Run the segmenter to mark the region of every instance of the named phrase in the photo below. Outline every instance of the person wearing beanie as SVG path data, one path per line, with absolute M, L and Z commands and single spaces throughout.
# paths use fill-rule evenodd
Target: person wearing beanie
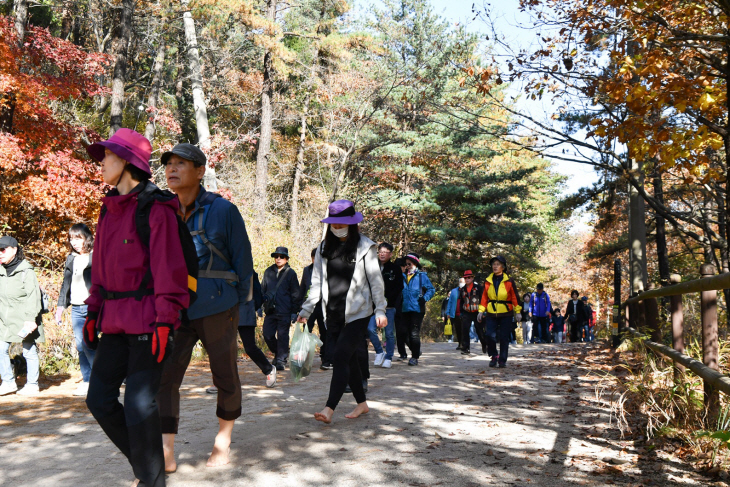
M 357 404 L 353 411 L 344 417 L 354 419 L 369 411 L 357 349 L 364 342 L 371 315 L 375 314 L 377 328 L 387 327 L 385 287 L 377 255 L 377 244 L 359 233 L 359 224 L 363 219 L 362 213 L 355 211 L 354 203 L 348 200 L 336 200 L 328 206 L 328 217 L 321 222 L 328 224 L 324 240 L 317 248 L 309 293 L 298 317 L 298 323 L 306 323 L 320 301 L 325 316 L 328 332 L 328 347 L 333 347 L 333 370 L 328 399 L 323 410 L 314 414 L 315 420 L 330 424 L 335 410 L 349 384 Z
M 180 238 L 176 213 L 179 208 L 178 200 L 171 194 L 165 199 L 154 198 L 161 191 L 152 183 L 149 162 L 152 147 L 146 138 L 133 130 L 121 128 L 110 139 L 88 146 L 87 151 L 92 158 L 100 162 L 103 181 L 113 187 L 102 200 L 102 208 L 96 228 L 95 250 L 83 337 L 87 347 L 96 351 L 91 373 L 86 403 L 90 411 L 109 438 L 127 458 L 140 486 L 161 487 L 165 485 L 164 459 L 159 411 L 155 398 L 159 388 L 164 362 L 169 353 L 174 331 L 179 328 L 181 312 L 188 307 L 190 301 L 188 271 Z M 137 226 L 138 203 L 143 208 L 149 207 L 149 242 L 143 242 Z M 120 388 L 126 378 L 126 385 L 123 404 L 119 402 Z
M 486 322 L 487 352 L 491 358 L 489 366 L 494 368 L 498 364 L 500 368 L 506 367 L 511 334 L 516 322 L 516 315 L 520 313 L 522 307 L 519 301 L 517 287 L 515 283 L 506 272 L 507 268 L 506 259 L 502 256 L 496 256 L 489 261 L 493 271 L 486 279 L 479 308 L 478 322 Z M 497 350 L 497 343 L 499 343 L 499 354 Z
M 420 255 L 410 251 L 405 257 L 406 265 L 406 274 L 404 278 L 403 301 L 403 325 L 406 331 L 406 343 L 411 351 L 411 358 L 407 364 L 411 366 L 417 366 L 421 354 L 420 337 L 420 331 L 426 309 L 426 303 L 435 295 L 435 290 L 426 273 L 421 270 Z
M 23 250 L 14 237 L 6 235 L 0 238 L 0 377 L 3 381 L 0 385 L 0 395 L 15 393 L 24 396 L 35 396 L 39 394 L 39 361 L 37 343 L 45 342 L 43 326 L 40 313 L 42 307 L 40 290 L 36 275 L 32 266 L 25 258 Z M 8 348 L 14 343 L 22 343 L 23 355 L 27 364 L 27 380 L 24 387 L 18 391 L 11 365 Z

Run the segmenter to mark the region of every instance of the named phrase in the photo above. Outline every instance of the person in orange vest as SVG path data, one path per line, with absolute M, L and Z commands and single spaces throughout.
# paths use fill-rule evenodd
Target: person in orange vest
M 491 358 L 489 366 L 493 367 L 498 364 L 500 368 L 506 367 L 511 333 L 515 325 L 515 313 L 520 313 L 522 308 L 519 303 L 517 287 L 515 283 L 506 272 L 507 268 L 506 258 L 500 255 L 491 259 L 490 263 L 493 272 L 486 279 L 479 308 L 478 321 L 486 323 L 487 352 Z M 499 355 L 496 346 L 499 340 Z

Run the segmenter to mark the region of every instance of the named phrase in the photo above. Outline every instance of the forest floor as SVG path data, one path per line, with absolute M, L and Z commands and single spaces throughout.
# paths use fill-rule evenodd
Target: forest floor
M 248 359 L 239 361 L 243 392 L 243 415 L 236 422 L 229 466 L 210 468 L 205 466 L 217 428 L 215 395 L 205 393 L 212 382 L 206 362 L 191 365 L 182 388 L 182 414 L 176 444 L 178 471 L 167 478 L 168 487 L 289 486 L 432 486 L 441 485 L 474 486 L 488 485 L 527 486 L 621 485 L 632 486 L 726 485 L 720 481 L 708 479 L 672 454 L 652 449 L 621 435 L 610 419 L 610 406 L 600 392 L 602 379 L 596 363 L 609 361 L 610 354 L 598 344 L 512 346 L 507 369 L 489 368 L 486 355 L 461 356 L 450 343 L 428 343 L 417 368 L 395 361 L 391 370 L 371 366 L 368 399 L 370 413 L 352 421 L 343 417 L 355 405 L 351 394 L 344 395 L 331 426 L 314 421 L 313 413 L 323 409 L 332 372 L 317 369 L 300 383 L 294 383 L 286 370 L 273 390 L 264 387 L 264 376 Z M 75 376 L 42 381 L 40 397 L 0 396 L 0 486 L 128 486 L 134 478 L 130 466 L 102 432 L 80 398 L 70 396 L 81 377 Z

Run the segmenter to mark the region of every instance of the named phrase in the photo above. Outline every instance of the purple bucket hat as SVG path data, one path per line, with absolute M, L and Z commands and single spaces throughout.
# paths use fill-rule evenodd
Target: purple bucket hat
M 329 216 L 321 221 L 322 223 L 333 224 L 346 224 L 350 225 L 357 224 L 363 221 L 363 216 L 361 212 L 355 212 L 354 203 L 348 200 L 338 200 L 331 203 L 328 208 Z
M 108 140 L 95 143 L 87 147 L 88 154 L 94 159 L 100 162 L 104 157 L 105 149 L 109 149 L 115 154 L 141 170 L 151 176 L 151 173 L 149 161 L 152 150 L 151 144 L 147 138 L 133 130 L 125 128 L 120 128 Z

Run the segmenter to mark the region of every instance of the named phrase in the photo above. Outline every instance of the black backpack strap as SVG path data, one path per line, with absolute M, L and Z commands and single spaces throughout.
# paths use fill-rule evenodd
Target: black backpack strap
M 222 279 L 227 281 L 232 284 L 239 282 L 239 277 L 235 272 L 229 271 L 220 271 L 212 270 L 213 256 L 216 255 L 222 260 L 232 269 L 232 266 L 230 261 L 207 237 L 204 227 L 204 205 L 201 206 L 198 212 L 196 230 L 189 232 L 193 237 L 198 236 L 211 253 L 207 269 L 199 270 L 198 277 L 203 278 Z M 211 198 L 206 198 L 203 203 L 211 202 L 209 204 L 212 208 L 212 203 L 218 196 Z

